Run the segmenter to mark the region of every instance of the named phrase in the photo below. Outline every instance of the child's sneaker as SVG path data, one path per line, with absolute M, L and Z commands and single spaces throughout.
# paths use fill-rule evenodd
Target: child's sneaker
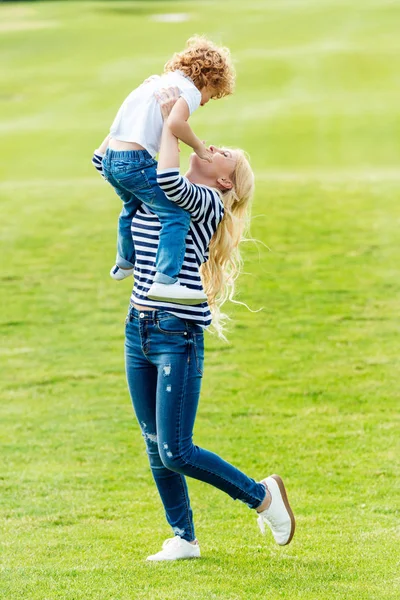
M 196 546 L 178 536 L 163 541 L 162 550 L 156 554 L 147 557 L 146 561 L 158 561 L 173 560 L 195 558 L 200 557 L 200 549 L 197 539 L 196 542 Z
M 110 275 L 113 279 L 117 280 L 121 280 L 133 275 L 134 270 L 133 268 L 129 269 L 123 269 L 116 265 L 114 265 L 110 271 Z
M 257 522 L 263 535 L 265 532 L 265 522 L 269 526 L 276 542 L 280 545 L 285 545 L 289 544 L 293 537 L 295 530 L 295 519 L 289 504 L 285 488 L 282 479 L 277 475 L 272 475 L 261 481 L 266 485 L 271 495 L 272 500 L 270 506 L 265 510 L 259 513 Z
M 194 290 L 182 285 L 178 282 L 171 284 L 166 284 L 154 282 L 151 286 L 148 292 L 148 298 L 153 300 L 168 301 L 180 304 L 193 305 L 200 304 L 207 301 L 207 297 L 202 290 Z

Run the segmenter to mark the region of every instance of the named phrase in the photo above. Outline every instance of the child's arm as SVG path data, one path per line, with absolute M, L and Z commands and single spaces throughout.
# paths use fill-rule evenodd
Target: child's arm
M 188 122 L 190 114 L 188 104 L 183 98 L 179 98 L 173 107 L 167 121 L 169 127 L 173 135 L 192 148 L 199 157 L 210 162 L 211 162 L 212 153 L 206 149 L 203 143 L 193 132 Z
M 102 177 L 104 178 L 103 168 L 102 166 L 103 154 L 99 154 L 97 149 L 95 150 L 91 161 L 93 165 Z
M 110 137 L 110 135 L 108 135 L 103 141 L 99 148 L 95 150 L 92 159 L 92 163 L 93 165 L 100 174 L 103 178 L 104 177 L 102 165 L 102 161 L 105 153 L 107 149 Z

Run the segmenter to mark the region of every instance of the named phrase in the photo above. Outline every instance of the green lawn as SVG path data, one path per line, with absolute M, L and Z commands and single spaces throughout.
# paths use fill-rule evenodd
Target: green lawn
M 400 101 L 400 1 L 383 0 L 276 0 L 165 2 L 69 2 L 4 3 L 0 4 L 1 258 L 1 336 L 0 597 L 9 600 L 91 600 L 238 599 L 377 600 L 400 598 L 399 558 L 400 252 Z M 240 306 L 230 306 L 231 326 L 228 345 L 207 334 L 205 375 L 194 442 L 218 453 L 257 480 L 275 471 L 285 479 L 297 519 L 297 532 L 291 545 L 282 549 L 259 533 L 254 512 L 215 489 L 195 480 L 188 480 L 202 559 L 168 564 L 146 564 L 146 556 L 159 550 L 164 539 L 172 536 L 151 476 L 142 438 L 126 390 L 123 361 L 123 325 L 129 298 L 129 282 L 114 283 L 108 274 L 114 255 L 118 200 L 90 165 L 91 153 L 103 138 L 123 98 L 148 75 L 157 71 L 193 32 L 206 33 L 231 48 L 238 71 L 237 93 L 231 98 L 211 103 L 191 117 L 192 127 L 208 142 L 244 147 L 251 155 L 257 180 L 252 234 L 270 248 L 247 243 L 238 299 L 261 311 L 253 314 Z M 163 23 L 158 14 L 181 13 L 187 20 Z

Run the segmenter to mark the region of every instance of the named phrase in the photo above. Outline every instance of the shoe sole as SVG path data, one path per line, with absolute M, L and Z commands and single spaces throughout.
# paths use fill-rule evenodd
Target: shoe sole
M 194 559 L 201 558 L 201 554 L 199 551 L 199 554 L 191 556 L 180 557 L 174 558 L 156 558 L 154 559 L 150 556 L 146 558 L 147 563 L 148 562 L 169 562 L 179 560 L 190 560 Z
M 290 535 L 288 539 L 284 544 L 279 544 L 283 546 L 288 545 L 291 541 L 295 532 L 295 519 L 289 503 L 285 487 L 282 480 L 280 476 L 275 474 L 271 476 L 276 482 L 278 484 L 285 507 L 290 517 L 291 523 L 291 530 Z
M 121 281 L 128 278 L 133 276 L 133 269 L 132 272 L 128 273 L 122 277 L 117 277 L 113 276 L 118 272 L 117 270 L 115 274 L 113 271 L 112 269 L 110 272 L 110 277 L 116 281 Z
M 126 279 L 130 277 L 132 277 L 132 275 L 128 275 L 122 278 L 118 278 L 114 277 L 111 275 L 111 278 L 116 281 L 121 281 Z
M 192 299 L 174 298 L 168 297 L 168 298 L 155 295 L 151 294 L 153 295 L 148 295 L 148 298 L 152 300 L 160 301 L 165 302 L 171 302 L 176 304 L 191 305 L 189 306 L 195 305 L 199 305 L 207 301 L 207 298 L 201 299 Z
M 184 557 L 169 559 L 151 559 L 147 558 L 146 561 L 147 562 L 170 562 L 186 560 L 195 560 L 201 558 L 200 556 L 195 556 L 191 557 Z

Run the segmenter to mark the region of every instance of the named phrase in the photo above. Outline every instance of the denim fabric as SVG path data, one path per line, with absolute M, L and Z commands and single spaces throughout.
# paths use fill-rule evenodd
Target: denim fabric
M 192 439 L 202 380 L 204 353 L 203 329 L 198 325 L 181 319 L 165 311 L 158 310 L 141 312 L 131 306 L 126 321 L 126 332 L 125 351 L 127 380 L 135 413 L 144 439 L 153 477 L 163 504 L 167 520 L 175 534 L 188 541 L 195 540 L 193 517 L 185 476 L 189 476 L 210 484 L 225 492 L 234 499 L 239 499 L 251 508 L 257 508 L 265 498 L 266 492 L 264 485 L 250 478 L 214 453 L 194 445 Z
M 135 260 L 135 254 L 131 231 L 131 225 L 132 219 L 138 207 L 142 203 L 149 207 L 159 218 L 161 225 L 160 239 L 156 259 L 156 268 L 157 272 L 155 280 L 164 283 L 172 283 L 176 281 L 184 260 L 185 250 L 185 240 L 190 224 L 190 214 L 168 199 L 157 183 L 157 163 L 146 150 L 134 151 L 116 151 L 108 149 L 103 159 L 103 172 L 106 179 L 113 187 L 123 202 L 123 207 L 118 220 L 117 265 L 123 268 L 130 268 L 134 266 Z

